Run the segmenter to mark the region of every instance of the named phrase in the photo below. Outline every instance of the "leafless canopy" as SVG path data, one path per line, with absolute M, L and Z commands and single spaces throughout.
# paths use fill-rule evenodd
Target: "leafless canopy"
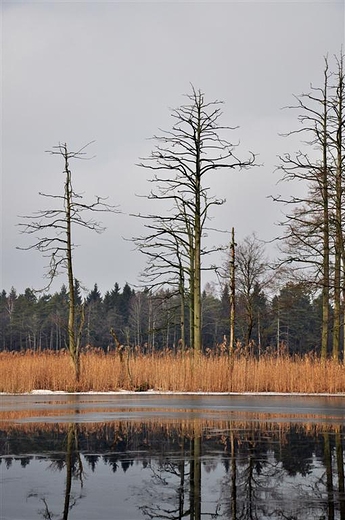
M 18 224 L 22 233 L 34 235 L 35 241 L 27 247 L 18 247 L 18 249 L 27 250 L 36 249 L 49 259 L 49 264 L 47 273 L 48 283 L 44 290 L 48 289 L 56 276 L 67 269 L 67 253 L 70 246 L 72 251 L 77 245 L 71 240 L 72 228 L 81 227 L 89 229 L 101 234 L 105 229 L 103 225 L 88 214 L 104 212 L 119 212 L 117 207 L 106 203 L 106 198 L 96 196 L 94 201 L 86 203 L 82 194 L 75 191 L 73 187 L 70 166 L 70 160 L 90 160 L 85 150 L 93 141 L 76 151 L 69 151 L 66 143 L 60 143 L 47 153 L 63 157 L 64 167 L 63 173 L 65 174 L 64 193 L 56 194 L 38 193 L 43 197 L 52 201 L 51 208 L 37 211 L 30 215 L 23 215 L 19 217 L 24 220 Z
M 212 171 L 221 170 L 247 169 L 255 164 L 255 155 L 250 152 L 248 160 L 241 160 L 235 153 L 237 145 L 233 144 L 223 136 L 238 127 L 223 126 L 220 122 L 222 103 L 218 101 L 206 102 L 204 94 L 192 86 L 192 93 L 187 96 L 187 103 L 171 111 L 173 125 L 171 130 L 163 130 L 152 138 L 156 144 L 150 156 L 141 160 L 139 166 L 153 172 L 153 177 L 149 180 L 154 186 L 148 197 L 149 200 L 166 201 L 170 205 L 165 215 L 152 214 L 139 217 L 150 221 L 148 235 L 134 239 L 138 247 L 148 258 L 148 266 L 144 274 L 149 276 L 154 284 L 171 283 L 175 278 L 180 293 L 184 291 L 185 279 L 188 284 L 189 304 L 191 311 L 191 320 L 194 324 L 190 332 L 190 340 L 196 350 L 200 350 L 200 308 L 202 257 L 220 248 L 203 248 L 202 240 L 210 228 L 206 228 L 211 207 L 224 204 L 225 199 L 219 199 L 210 195 L 210 188 L 205 182 L 206 174 Z

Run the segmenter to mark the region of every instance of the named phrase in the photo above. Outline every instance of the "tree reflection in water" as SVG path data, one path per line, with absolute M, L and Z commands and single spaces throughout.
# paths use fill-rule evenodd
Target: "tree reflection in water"
M 50 465 L 50 470 L 62 471 L 65 467 L 66 471 L 63 512 L 60 520 L 67 520 L 71 509 L 77 504 L 78 500 L 82 498 L 82 494 L 84 474 L 83 464 L 78 442 L 78 430 L 79 426 L 75 423 L 68 424 L 65 447 L 65 458 L 55 459 Z M 41 500 L 45 508 L 38 513 L 41 514 L 42 518 L 50 520 L 58 516 L 51 511 L 46 497 L 35 494 L 31 494 L 27 497 L 30 498 L 36 497 Z M 80 491 L 79 495 L 72 495 L 72 480 L 76 480 L 80 482 Z
M 37 453 L 51 461 L 49 468 L 65 475 L 64 499 L 60 516 L 50 510 L 47 497 L 39 496 L 44 507 L 41 513 L 42 518 L 67 520 L 73 508 L 73 518 L 83 518 L 83 498 L 92 495 L 91 503 L 97 503 L 97 485 L 83 487 L 85 474 L 91 483 L 94 474 L 100 489 L 107 489 L 112 496 L 116 495 L 112 508 L 104 518 L 119 518 L 115 507 L 126 501 L 136 507 L 137 518 L 181 520 L 221 519 L 242 520 L 261 520 L 269 518 L 275 520 L 345 520 L 344 469 L 344 427 L 340 425 L 291 423 L 228 421 L 216 421 L 191 419 L 183 422 L 123 421 L 95 424 L 42 425 L 26 424 L 18 425 L 1 423 L 0 432 L 1 461 L 7 469 L 18 460 L 24 473 Z M 131 481 L 126 497 L 116 494 L 118 479 L 123 479 L 126 474 Z M 78 481 L 78 492 L 73 493 L 73 481 Z M 58 456 L 62 449 L 64 457 Z
M 71 503 L 72 476 L 80 481 L 81 490 L 83 487 L 83 466 L 78 444 L 78 424 L 70 424 L 68 430 L 67 438 L 66 461 L 66 479 L 65 498 L 63 514 L 63 520 L 67 520 L 70 509 L 75 505 L 76 499 Z
M 191 433 L 187 436 L 183 435 L 179 438 L 180 452 L 165 456 L 162 462 L 154 461 L 149 465 L 150 477 L 141 488 L 136 489 L 136 494 L 141 497 L 144 504 L 139 507 L 145 517 L 152 519 L 160 518 L 173 519 L 189 518 L 193 520 L 199 520 L 201 516 L 201 456 L 202 434 L 201 426 L 199 422 L 193 424 Z M 159 502 L 157 500 L 157 494 L 160 490 Z

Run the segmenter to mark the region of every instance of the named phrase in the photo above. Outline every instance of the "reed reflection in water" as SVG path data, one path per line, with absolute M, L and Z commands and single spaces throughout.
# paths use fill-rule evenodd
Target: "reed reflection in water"
M 310 520 L 345 520 L 344 471 L 344 426 L 327 423 L 277 423 L 273 421 L 219 421 L 194 419 L 183 421 L 121 421 L 92 424 L 71 423 L 67 424 L 3 423 L 0 427 L 2 514 L 3 520 L 26 519 L 96 520 L 181 519 L 199 520 L 204 519 L 260 520 L 269 519 Z

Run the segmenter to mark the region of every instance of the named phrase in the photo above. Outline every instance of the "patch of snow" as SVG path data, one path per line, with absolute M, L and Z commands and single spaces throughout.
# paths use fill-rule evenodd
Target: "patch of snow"
M 214 392 L 196 391 L 192 392 L 155 390 L 151 389 L 146 391 L 133 391 L 129 390 L 107 391 L 102 392 L 98 391 L 73 392 L 44 390 L 43 388 L 29 392 L 19 393 L 14 393 L 0 392 L 0 396 L 3 395 L 117 395 L 115 396 L 124 395 L 187 395 L 214 396 L 266 396 L 289 397 L 345 397 L 345 393 L 303 393 L 293 392 L 289 393 L 277 392 Z

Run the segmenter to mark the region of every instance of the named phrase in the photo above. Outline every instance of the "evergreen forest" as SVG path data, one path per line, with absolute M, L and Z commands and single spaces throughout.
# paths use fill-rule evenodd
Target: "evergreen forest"
M 102 296 L 97 285 L 87 294 L 85 302 L 85 321 L 82 340 L 83 348 L 96 348 L 106 351 L 116 348 L 111 330 L 115 331 L 119 343 L 148 352 L 180 349 L 180 302 L 179 297 L 163 290 L 154 294 L 148 290 L 135 290 L 126 283 L 123 288 L 116 284 Z M 319 354 L 322 311 L 321 298 L 312 299 L 308 289 L 303 284 L 289 282 L 271 299 L 256 284 L 248 301 L 243 294 L 236 297 L 236 320 L 235 327 L 236 349 L 244 353 L 259 355 L 265 352 L 305 353 L 312 351 Z M 64 284 L 59 292 L 39 296 L 28 287 L 23 294 L 18 294 L 13 287 L 9 294 L 2 290 L 0 301 L 1 337 L 1 350 L 25 351 L 29 349 L 34 351 L 66 349 L 68 340 L 67 328 L 68 304 L 68 292 Z M 203 351 L 214 350 L 226 350 L 228 341 L 230 304 L 228 285 L 225 284 L 219 297 L 212 286 L 208 284 L 202 294 L 202 337 Z M 82 297 L 78 282 L 75 283 L 77 303 L 82 305 Z M 188 329 L 189 311 L 187 307 L 185 314 L 186 325 Z

